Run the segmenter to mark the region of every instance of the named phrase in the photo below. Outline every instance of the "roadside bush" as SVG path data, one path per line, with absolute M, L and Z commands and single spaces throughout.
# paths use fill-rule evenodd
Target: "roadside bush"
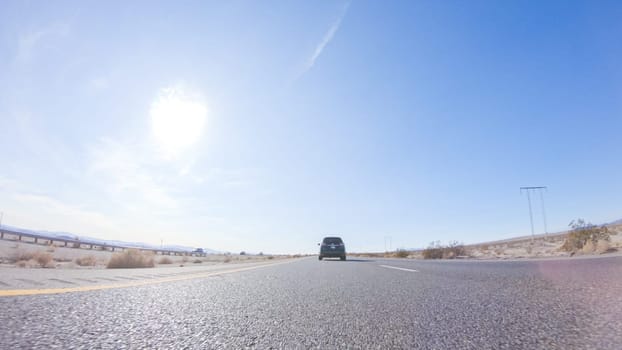
M 427 248 L 423 250 L 423 259 L 453 259 L 459 256 L 463 256 L 467 255 L 466 249 L 462 243 L 455 241 L 451 241 L 447 246 L 441 245 L 440 241 L 436 241 L 431 243 Z
M 44 252 L 39 252 L 35 254 L 34 258 L 37 263 L 40 267 L 49 267 L 53 266 L 51 264 L 53 257 L 51 254 Z
M 453 259 L 459 256 L 463 256 L 466 255 L 466 249 L 465 249 L 463 244 L 456 241 L 451 241 L 447 246 L 442 248 L 443 252 L 443 258 L 446 259 Z
M 82 266 L 95 266 L 97 262 L 95 257 L 91 255 L 87 255 L 89 256 L 85 256 L 77 258 L 74 261 L 77 265 Z
M 158 260 L 158 264 L 172 264 L 173 262 L 171 258 L 167 257 L 162 257 Z
M 195 259 L 194 261 L 193 259 L 193 263 L 198 264 L 202 263 L 203 261 L 199 259 Z
M 610 234 L 608 228 L 605 226 L 597 226 L 585 221 L 581 219 L 571 221 L 569 225 L 573 230 L 568 234 L 564 243 L 561 248 L 564 251 L 574 252 L 582 249 L 588 244 L 587 250 L 593 249 L 599 241 L 610 241 Z
M 27 261 L 33 259 L 35 255 L 35 253 L 33 252 L 21 250 L 17 250 L 10 256 L 9 261 L 14 262 L 23 261 Z
M 410 254 L 410 252 L 404 249 L 399 249 L 392 255 L 397 258 L 407 258 Z
M 134 249 L 128 249 L 122 252 L 116 253 L 110 258 L 106 268 L 145 268 L 154 267 L 154 258 L 153 253 L 147 252 L 142 252 L 138 250 Z
M 431 242 L 428 248 L 424 249 L 423 252 L 423 258 L 426 259 L 442 259 L 443 257 L 443 252 L 442 247 L 439 240 L 434 242 Z

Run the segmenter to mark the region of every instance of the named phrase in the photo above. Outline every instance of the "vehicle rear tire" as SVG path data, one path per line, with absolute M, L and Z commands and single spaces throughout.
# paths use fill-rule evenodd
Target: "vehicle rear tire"
M 341 256 L 340 259 L 341 261 L 345 261 L 346 260 L 346 256 L 344 255 L 345 256 Z

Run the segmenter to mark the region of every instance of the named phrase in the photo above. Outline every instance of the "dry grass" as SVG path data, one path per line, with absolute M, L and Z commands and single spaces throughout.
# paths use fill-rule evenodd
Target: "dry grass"
M 32 251 L 27 251 L 19 249 L 14 252 L 9 258 L 8 261 L 15 263 L 20 267 L 25 267 L 33 265 L 29 262 L 32 262 L 40 267 L 53 267 L 52 260 L 53 262 L 53 255 L 42 250 L 34 252 Z
M 138 250 L 134 249 L 128 249 L 122 252 L 116 253 L 110 258 L 106 268 L 147 268 L 155 266 L 154 261 L 154 254 L 150 252 L 142 252 Z
M 163 256 L 165 257 L 162 257 L 158 260 L 158 264 L 172 264 L 173 262 L 171 258 L 169 257 Z
M 35 253 L 30 251 L 26 251 L 19 249 L 18 249 L 9 257 L 9 261 L 14 262 L 24 261 L 28 261 L 34 258 Z
M 80 266 L 95 266 L 97 263 L 96 259 L 94 256 L 90 255 L 82 257 L 80 257 L 75 259 L 75 263 Z
M 34 258 L 37 263 L 40 267 L 52 267 L 52 263 L 53 257 L 52 255 L 46 252 L 39 252 L 35 254 Z

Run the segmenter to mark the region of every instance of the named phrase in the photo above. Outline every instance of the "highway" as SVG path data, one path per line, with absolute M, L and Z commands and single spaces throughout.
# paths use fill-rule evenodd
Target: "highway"
M 242 268 L 238 265 L 208 272 L 187 274 L 182 278 L 166 280 L 150 279 L 152 283 L 124 285 L 102 280 L 100 289 L 34 295 L 0 296 L 0 347 L 7 349 L 32 348 L 90 349 L 94 348 L 115 349 L 221 349 L 260 348 L 305 349 L 309 348 L 398 349 L 620 349 L 622 345 L 622 257 L 523 261 L 432 261 L 389 259 L 350 259 L 346 262 L 306 258 L 273 264 Z M 122 274 L 136 274 L 136 270 L 115 270 L 115 276 Z M 150 274 L 148 269 L 139 271 L 140 275 Z

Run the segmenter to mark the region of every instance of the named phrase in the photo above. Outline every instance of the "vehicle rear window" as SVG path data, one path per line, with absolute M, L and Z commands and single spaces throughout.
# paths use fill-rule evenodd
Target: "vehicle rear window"
M 324 238 L 324 243 L 327 244 L 339 244 L 343 243 L 341 239 L 342 238 L 336 238 L 330 237 L 328 238 Z

